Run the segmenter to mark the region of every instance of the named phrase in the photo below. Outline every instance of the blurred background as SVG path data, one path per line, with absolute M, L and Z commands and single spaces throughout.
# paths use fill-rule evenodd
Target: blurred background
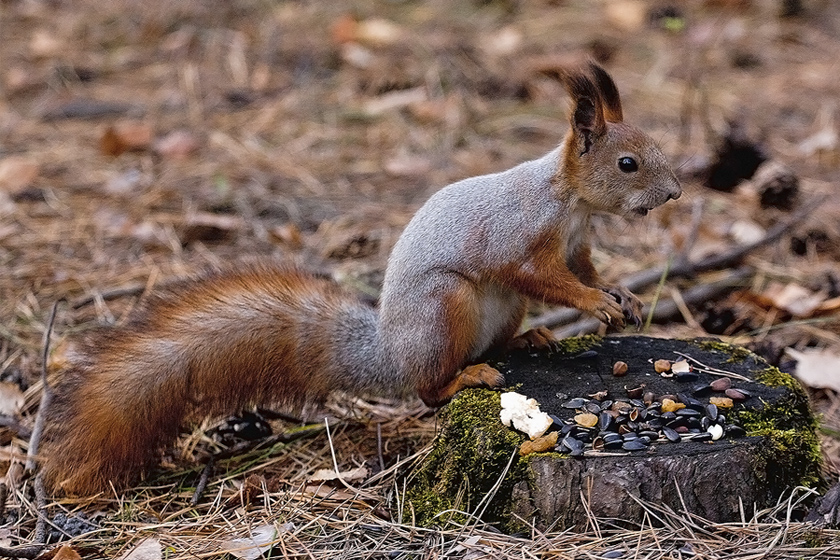
M 744 344 L 790 371 L 798 360 L 811 360 L 809 385 L 823 416 L 826 452 L 837 469 L 840 409 L 840 232 L 838 115 L 840 92 L 840 3 L 827 0 L 461 0 L 361 0 L 349 2 L 238 0 L 127 1 L 2 0 L 0 11 L 0 376 L 14 396 L 11 413 L 33 409 L 44 323 L 54 300 L 67 297 L 54 330 L 56 342 L 100 322 L 119 322 L 149 288 L 167 279 L 245 258 L 291 259 L 329 274 L 374 300 L 390 248 L 416 208 L 441 186 L 468 176 L 501 170 L 551 151 L 566 133 L 568 100 L 555 74 L 562 65 L 591 57 L 609 69 L 621 91 L 626 119 L 657 138 L 685 186 L 685 196 L 635 222 L 607 216 L 596 221 L 594 261 L 607 279 L 621 282 L 643 271 L 657 271 L 675 255 L 695 262 L 764 240 L 781 224 L 780 235 L 723 265 L 647 284 L 637 290 L 648 303 L 660 298 L 674 302 L 676 311 L 658 319 L 648 332 L 670 336 L 718 336 Z M 572 321 L 536 303 L 533 320 L 555 326 Z M 703 285 L 721 288 L 697 299 L 682 296 Z M 739 276 L 729 269 L 745 263 Z

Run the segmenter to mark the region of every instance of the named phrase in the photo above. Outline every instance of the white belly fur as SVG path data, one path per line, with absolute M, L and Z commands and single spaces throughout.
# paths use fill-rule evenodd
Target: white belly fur
M 504 290 L 497 286 L 492 286 L 485 289 L 479 301 L 479 326 L 477 336 L 470 359 L 477 358 L 487 350 L 503 329 L 508 326 L 514 314 L 518 311 L 522 297 L 508 290 Z

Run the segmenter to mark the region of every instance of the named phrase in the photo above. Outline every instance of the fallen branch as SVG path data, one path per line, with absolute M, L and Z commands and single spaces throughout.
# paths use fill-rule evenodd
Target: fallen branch
M 25 466 L 25 473 L 29 474 L 33 472 L 36 466 L 35 459 L 37 454 L 44 425 L 46 412 L 48 409 L 53 395 L 52 390 L 48 382 L 47 375 L 50 340 L 56 316 L 58 305 L 63 300 L 57 300 L 53 305 L 43 337 L 42 350 L 41 380 L 43 386 L 41 399 L 33 430 L 30 438 Z
M 730 290 L 734 287 L 743 284 L 745 280 L 751 276 L 752 272 L 747 266 L 732 271 L 726 278 L 713 283 L 696 286 L 682 293 L 684 303 L 693 304 L 716 298 Z M 588 317 L 553 331 L 556 337 L 562 338 L 597 332 L 601 325 L 599 320 Z M 661 322 L 679 314 L 679 305 L 672 299 L 665 299 L 659 301 L 652 315 L 654 321 Z M 646 306 L 642 314 L 648 314 L 651 306 Z
M 209 479 L 215 467 L 215 460 L 213 456 L 211 456 L 203 469 L 201 473 L 200 478 L 190 502 L 191 506 L 196 506 L 200 500 L 201 497 L 206 489 Z
M 722 254 L 709 256 L 694 262 L 690 261 L 683 251 L 671 264 L 668 273 L 668 278 L 692 278 L 703 272 L 722 269 L 735 265 L 747 255 L 761 247 L 773 243 L 804 220 L 809 215 L 824 202 L 826 197 L 818 197 L 810 203 L 798 209 L 788 220 L 773 227 L 758 241 L 738 246 Z M 574 321 L 581 315 L 577 310 L 565 308 L 548 312 L 529 321 L 529 328 L 546 327 L 551 328 Z M 641 291 L 659 282 L 665 267 L 663 266 L 638 272 L 628 277 L 622 284 L 633 292 Z
M 0 556 L 11 558 L 18 558 L 33 559 L 39 556 L 44 549 L 44 545 L 26 545 L 26 546 L 15 548 L 0 547 Z
M 47 523 L 48 519 L 46 514 L 47 500 L 46 491 L 43 480 L 43 473 L 38 473 L 34 480 L 34 488 L 37 512 L 37 518 L 34 536 L 34 543 L 46 543 L 47 531 Z
M 111 289 L 103 292 L 86 295 L 72 302 L 70 306 L 74 311 L 95 302 L 99 297 L 104 301 L 116 299 L 128 296 L 137 296 L 143 293 L 147 289 L 147 284 L 133 284 L 128 286 Z

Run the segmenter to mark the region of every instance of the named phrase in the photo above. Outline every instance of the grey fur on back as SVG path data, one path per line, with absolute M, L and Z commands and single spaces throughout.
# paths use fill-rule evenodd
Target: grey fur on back
M 442 345 L 447 334 L 428 330 L 444 323 L 434 318 L 441 310 L 427 308 L 442 303 L 435 293 L 460 281 L 472 286 L 480 300 L 479 333 L 469 357 L 474 360 L 494 343 L 500 329 L 525 303 L 524 296 L 488 277 L 485 271 L 498 270 L 506 264 L 526 262 L 533 242 L 545 231 L 558 231 L 561 238 L 576 243 L 581 239 L 575 232 L 585 230 L 588 213 L 577 207 L 574 200 L 560 201 L 551 185 L 558 168 L 563 148 L 560 146 L 542 157 L 501 172 L 461 180 L 442 189 L 433 195 L 411 220 L 392 251 L 386 272 L 380 310 L 380 327 L 383 331 L 384 350 L 396 360 L 398 369 L 411 368 L 412 340 L 436 340 Z

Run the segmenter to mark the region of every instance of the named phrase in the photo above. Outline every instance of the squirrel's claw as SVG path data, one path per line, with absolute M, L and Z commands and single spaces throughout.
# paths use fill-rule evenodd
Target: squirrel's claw
M 513 339 L 509 344 L 509 349 L 536 349 L 536 350 L 548 348 L 552 350 L 556 348 L 557 340 L 552 331 L 545 327 L 539 327 L 529 330 Z
M 621 307 L 623 319 L 628 323 L 633 323 L 637 329 L 641 329 L 643 324 L 642 317 L 643 304 L 635 295 L 626 288 L 622 286 L 603 286 L 601 290 L 612 296 Z

